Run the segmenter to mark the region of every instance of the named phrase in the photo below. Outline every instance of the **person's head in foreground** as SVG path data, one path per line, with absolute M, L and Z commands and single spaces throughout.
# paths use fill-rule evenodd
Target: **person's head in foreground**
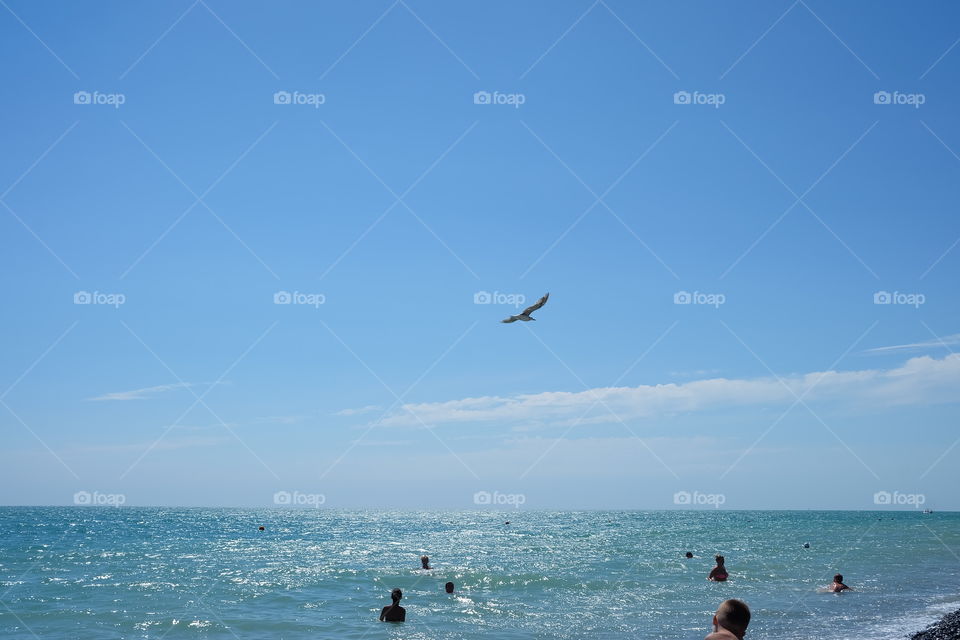
M 394 588 L 391 592 L 392 605 L 384 606 L 379 617 L 380 621 L 395 622 L 401 622 L 405 621 L 405 609 L 398 605 L 403 596 L 402 591 L 398 588 Z
M 445 592 L 449 594 L 454 592 L 454 590 L 455 586 L 453 582 L 446 582 L 445 585 Z
M 430 569 L 429 562 L 429 557 L 425 555 L 423 555 L 420 559 L 422 564 L 422 568 L 425 569 Z
M 742 640 L 749 624 L 751 615 L 748 605 L 743 601 L 736 599 L 728 599 L 721 604 L 713 618 L 714 631 L 705 638 L 705 640 Z

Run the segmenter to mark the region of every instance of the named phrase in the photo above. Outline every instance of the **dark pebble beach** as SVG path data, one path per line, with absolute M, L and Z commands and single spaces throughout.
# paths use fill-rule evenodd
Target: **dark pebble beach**
M 960 610 L 945 615 L 941 620 L 924 630 L 913 635 L 911 640 L 960 640 Z

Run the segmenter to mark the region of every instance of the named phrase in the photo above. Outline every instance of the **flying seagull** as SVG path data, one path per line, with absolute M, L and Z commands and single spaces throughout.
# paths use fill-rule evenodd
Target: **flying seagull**
M 511 323 L 520 320 L 525 322 L 535 320 L 530 314 L 539 309 L 547 302 L 550 293 L 547 293 L 537 301 L 537 302 L 523 310 L 521 314 L 511 316 L 501 321 L 503 323 Z

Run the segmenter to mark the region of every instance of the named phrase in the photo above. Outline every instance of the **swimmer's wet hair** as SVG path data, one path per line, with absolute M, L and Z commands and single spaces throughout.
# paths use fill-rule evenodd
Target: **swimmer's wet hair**
M 397 588 L 394 588 L 391 592 L 391 597 L 395 602 L 400 600 L 401 598 L 402 600 L 402 593 L 401 589 Z
M 838 573 L 839 574 L 835 574 L 834 579 L 833 577 L 834 582 L 841 583 L 843 582 L 843 577 L 842 575 Z
M 750 610 L 747 604 L 741 600 L 735 599 L 728 599 L 721 604 L 716 613 L 717 621 L 718 625 L 736 634 L 742 635 L 746 630 L 749 624 L 751 616 Z
M 715 561 L 718 563 L 724 562 L 725 561 L 725 557 L 722 555 L 716 555 L 715 557 Z

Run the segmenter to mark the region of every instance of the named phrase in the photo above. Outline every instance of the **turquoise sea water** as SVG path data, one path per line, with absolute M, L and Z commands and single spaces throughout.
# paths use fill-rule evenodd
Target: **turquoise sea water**
M 263 638 L 290 639 L 323 638 L 704 638 L 713 611 L 724 598 L 739 597 L 750 603 L 754 616 L 748 639 L 899 638 L 960 605 L 960 514 L 904 512 L 595 511 L 421 512 L 241 509 L 0 507 L 0 638 Z M 393 586 L 404 590 L 408 621 L 400 626 L 375 621 Z M 725 554 L 732 579 L 725 584 L 705 581 L 717 552 Z M 855 591 L 839 595 L 818 592 L 838 570 Z M 433 571 L 418 570 L 420 554 L 430 555 Z M 454 580 L 458 593 L 445 595 L 442 584 Z

